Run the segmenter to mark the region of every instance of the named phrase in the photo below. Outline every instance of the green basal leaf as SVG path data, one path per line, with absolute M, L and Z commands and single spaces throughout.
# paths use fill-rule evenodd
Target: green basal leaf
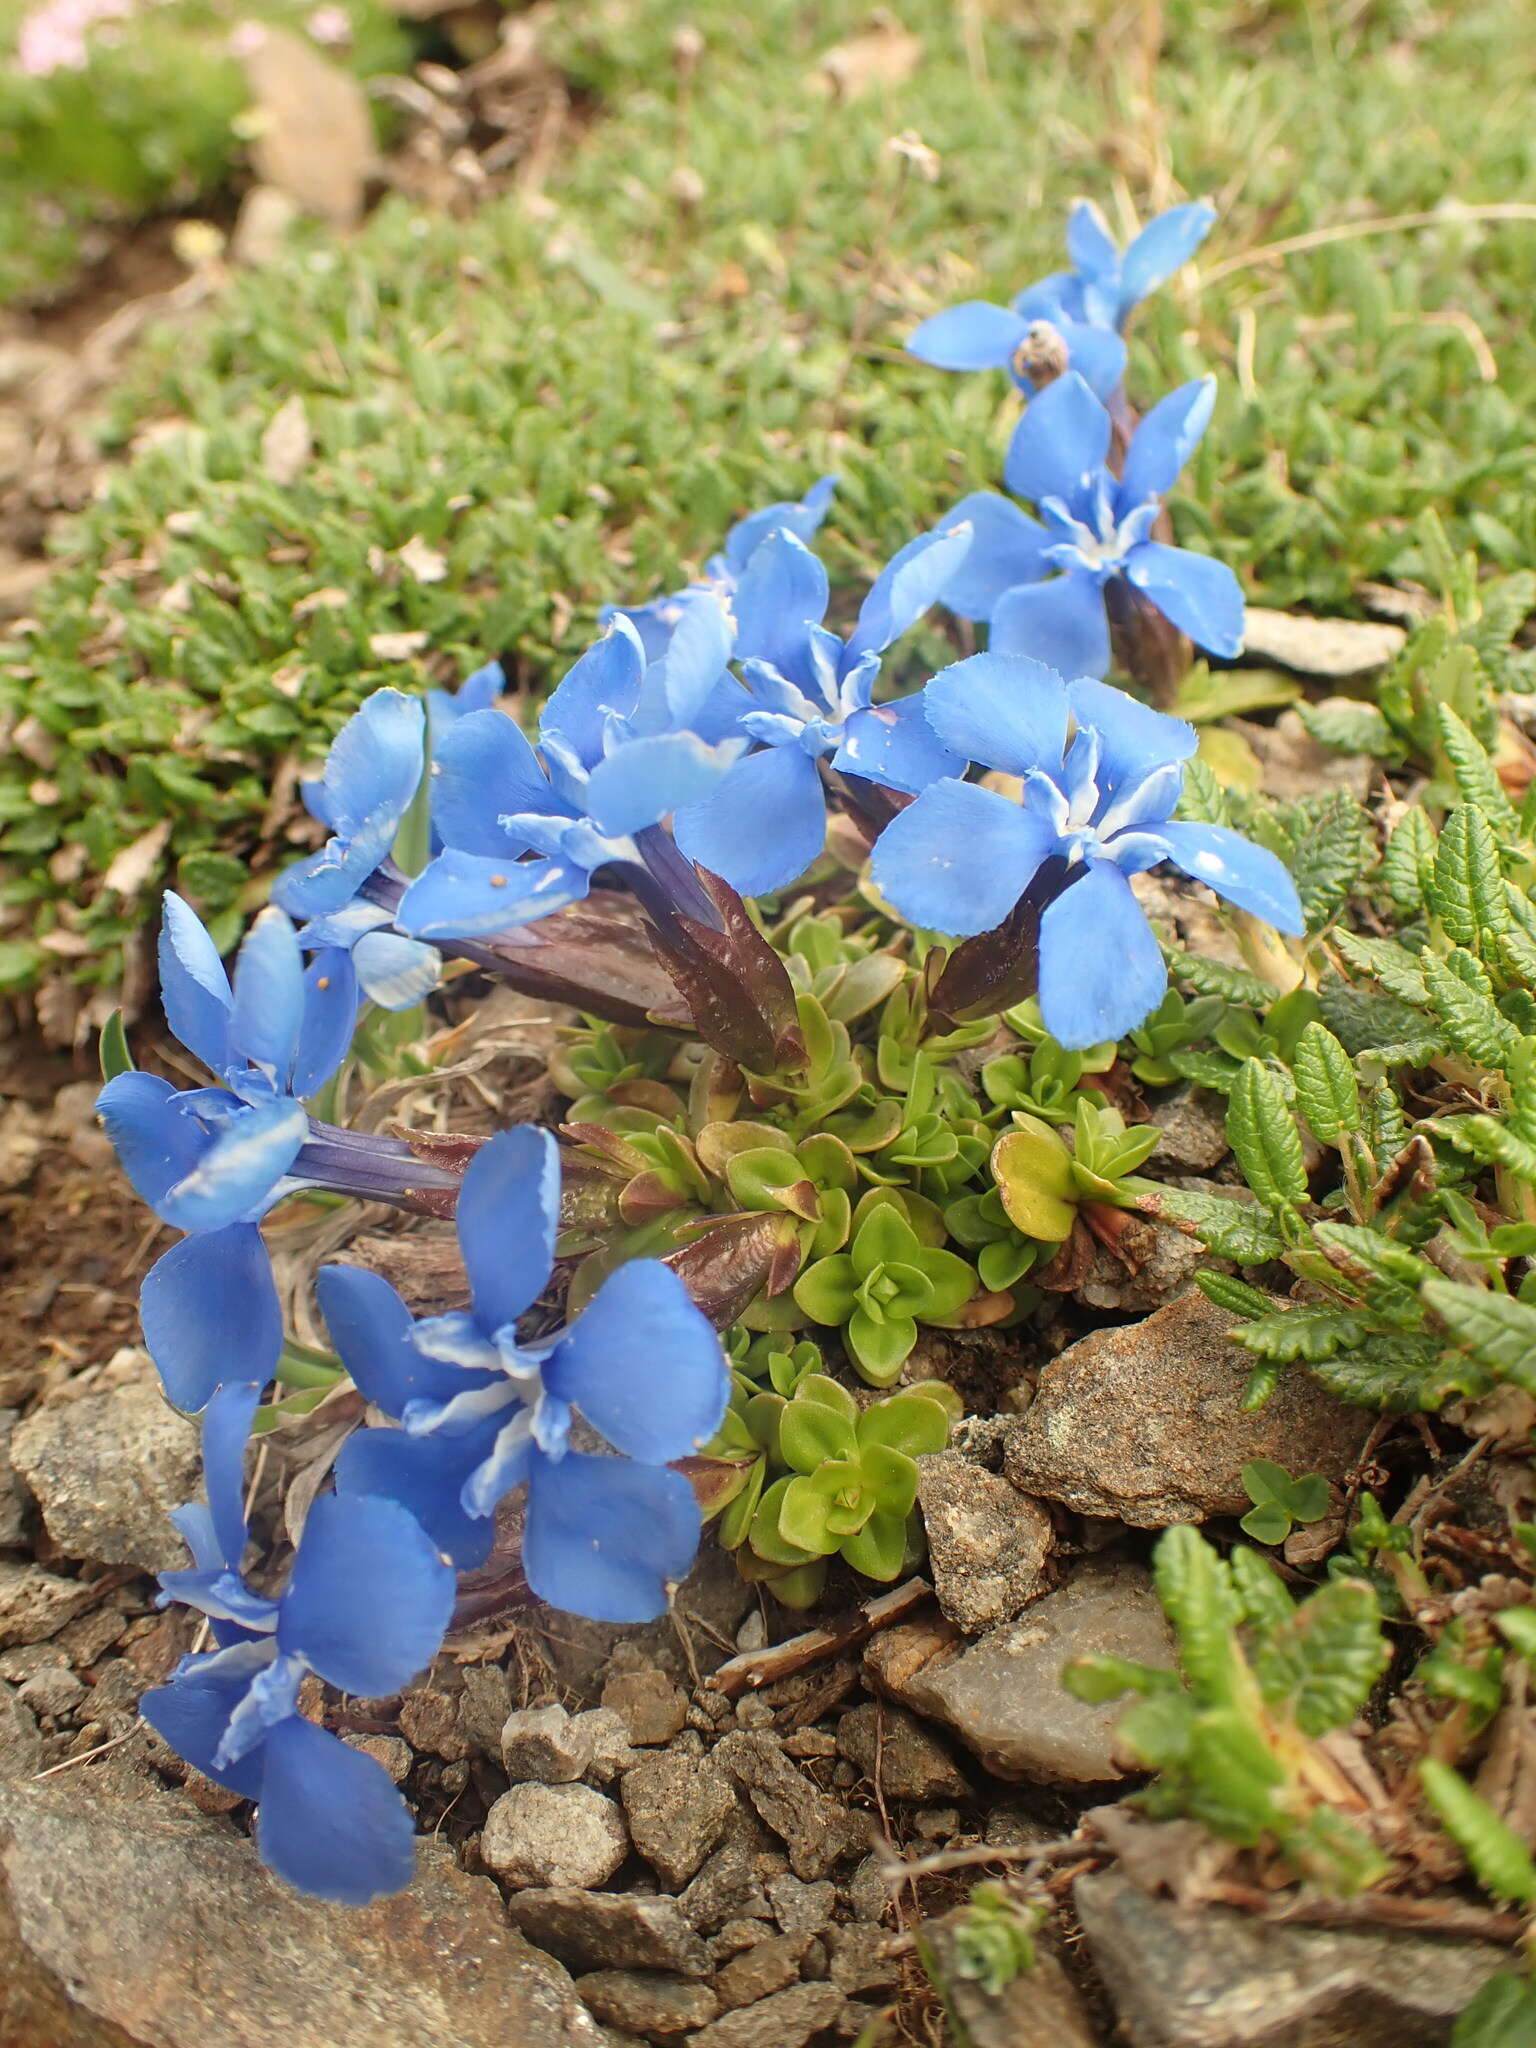
M 879 1444 L 905 1454 L 909 1459 L 943 1450 L 948 1443 L 952 1418 L 938 1400 L 913 1389 L 871 1404 L 859 1417 L 855 1431 L 861 1448 Z
M 858 1310 L 850 1317 L 845 1330 L 845 1337 L 860 1374 L 868 1383 L 878 1386 L 889 1386 L 899 1377 L 902 1366 L 916 1344 L 918 1328 L 914 1319 L 899 1318 L 876 1321 L 863 1310 Z
M 866 1280 L 879 1268 L 896 1264 L 913 1265 L 920 1248 L 916 1233 L 895 1206 L 883 1205 L 868 1211 L 856 1225 L 850 1248 L 853 1269 L 860 1281 Z
M 1451 943 L 1481 953 L 1485 934 L 1496 935 L 1509 926 L 1510 916 L 1505 898 L 1498 846 L 1486 815 L 1465 802 L 1451 811 L 1440 831 L 1429 883 L 1429 903 Z
M 1010 1291 L 1037 1263 L 1040 1255 L 1039 1247 L 1025 1238 L 1011 1234 L 1007 1240 L 983 1245 L 976 1255 L 976 1270 L 981 1284 L 988 1292 L 1001 1293 Z
M 863 1528 L 840 1544 L 840 1554 L 851 1567 L 865 1576 L 883 1582 L 895 1580 L 901 1573 L 907 1552 L 907 1529 L 904 1517 L 875 1513 Z
M 803 1553 L 826 1555 L 838 1548 L 838 1539 L 829 1529 L 831 1502 L 828 1492 L 814 1483 L 809 1477 L 797 1476 L 786 1483 L 778 1504 L 777 1529 L 782 1543 Z
M 766 1485 L 768 1468 L 766 1459 L 758 1458 L 747 1472 L 743 1486 L 727 1503 L 716 1525 L 717 1540 L 728 1550 L 737 1550 L 748 1538 Z
M 1076 1219 L 1077 1184 L 1074 1178 L 1072 1155 L 1058 1134 L 1038 1119 L 1023 1114 L 1015 1128 L 1001 1135 L 991 1155 L 991 1168 L 1007 1217 L 1023 1235 L 1049 1243 L 1059 1243 L 1069 1236 Z
M 767 1580 L 768 1588 L 782 1605 L 797 1611 L 804 1611 L 814 1606 L 824 1592 L 827 1568 L 825 1560 L 818 1558 L 786 1573 L 774 1575 Z
M 1212 1303 L 1232 1314 L 1250 1319 L 1266 1316 L 1274 1305 L 1275 1298 L 1233 1276 L 1203 1268 L 1194 1275 L 1195 1284 Z
M 808 1562 L 820 1552 L 790 1542 L 780 1534 L 780 1516 L 792 1479 L 787 1476 L 773 1482 L 763 1493 L 751 1523 L 750 1544 L 757 1556 L 769 1564 L 792 1568 Z
M 1256 1542 L 1272 1546 L 1283 1543 L 1291 1532 L 1292 1518 L 1278 1503 L 1268 1502 L 1250 1510 L 1240 1518 L 1240 1528 Z
M 812 1474 L 827 1460 L 850 1459 L 856 1456 L 854 1426 L 844 1414 L 805 1396 L 803 1388 L 786 1406 L 779 1421 L 779 1456 L 798 1474 Z
M 1236 1335 L 1244 1347 L 1256 1356 L 1279 1363 L 1300 1361 L 1317 1362 L 1362 1344 L 1370 1333 L 1370 1319 L 1355 1312 L 1300 1305 L 1254 1320 Z
M 905 1521 L 916 1503 L 919 1473 L 914 1458 L 901 1451 L 877 1441 L 861 1447 L 861 1468 L 864 1486 L 880 1513 Z
M 792 1291 L 796 1305 L 815 1322 L 832 1327 L 843 1325 L 855 1310 L 859 1277 L 848 1254 L 840 1253 L 820 1260 L 806 1269 L 796 1281 Z
M 970 1265 L 956 1254 L 941 1250 L 923 1249 L 914 1264 L 923 1281 L 924 1306 L 913 1311 L 922 1320 L 939 1323 L 959 1314 L 975 1292 L 976 1274 Z
M 1536 1397 L 1536 1306 L 1465 1283 L 1436 1279 L 1426 1282 L 1422 1290 L 1423 1301 L 1438 1316 L 1454 1342 L 1466 1349 L 1485 1370 Z
M 115 1008 L 101 1030 L 98 1053 L 101 1076 L 104 1083 L 109 1082 L 122 1073 L 135 1070 L 127 1039 L 123 1011 Z
M 803 1404 L 815 1404 L 828 1410 L 851 1426 L 856 1423 L 859 1413 L 858 1403 L 848 1391 L 828 1375 L 818 1372 L 807 1375 L 797 1388 L 796 1400 Z
M 1159 1597 L 1177 1636 L 1180 1663 L 1200 1703 L 1231 1704 L 1241 1691 L 1240 1664 L 1233 1633 L 1242 1611 L 1227 1568 L 1216 1552 L 1192 1526 L 1176 1525 L 1160 1538 L 1154 1554 L 1154 1575 Z
M 1286 1248 L 1286 1241 L 1277 1233 L 1266 1209 L 1235 1197 L 1215 1196 L 1199 1191 L 1165 1186 L 1159 1191 L 1158 1202 L 1163 1212 L 1190 1222 L 1209 1251 L 1243 1266 L 1259 1266 L 1281 1257 Z
M 1233 1584 L 1248 1622 L 1262 1632 L 1270 1632 L 1289 1620 L 1295 1611 L 1295 1604 L 1273 1567 L 1255 1551 L 1239 1545 L 1232 1552 L 1227 1561 Z

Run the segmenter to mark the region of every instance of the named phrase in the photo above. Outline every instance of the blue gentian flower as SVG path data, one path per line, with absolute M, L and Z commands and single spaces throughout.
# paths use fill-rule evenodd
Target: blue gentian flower
M 677 1276 L 658 1260 L 634 1260 L 612 1272 L 574 1323 L 552 1334 L 522 1341 L 517 1326 L 551 1276 L 560 1200 L 559 1153 L 551 1134 L 525 1125 L 493 1137 L 469 1164 L 459 1201 L 456 1225 L 472 1298 L 469 1310 L 416 1321 L 388 1282 L 363 1269 L 329 1265 L 318 1276 L 317 1293 L 335 1348 L 366 1398 L 402 1427 L 361 1431 L 349 1439 L 336 1464 L 341 1491 L 400 1501 L 460 1567 L 483 1563 L 491 1547 L 493 1510 L 520 1483 L 529 1488 L 521 1564 L 532 1591 L 550 1604 L 602 1621 L 645 1621 L 665 1612 L 668 1586 L 685 1576 L 695 1555 L 701 1519 L 691 1488 L 667 1463 L 698 1451 L 718 1426 L 729 1390 L 719 1340 Z M 571 1448 L 574 1409 L 621 1455 L 594 1455 Z
M 254 1592 L 239 1572 L 248 1532 L 241 1503 L 241 1459 L 260 1391 L 255 1383 L 227 1385 L 209 1406 L 203 1427 L 207 1502 L 182 1509 L 175 1518 L 193 1552 L 195 1568 L 162 1575 L 163 1598 L 190 1604 L 211 1618 L 218 1650 L 184 1657 L 171 1681 L 143 1696 L 142 1715 L 190 1764 L 231 1792 L 257 1802 L 256 1845 L 267 1867 L 302 1892 L 354 1906 L 407 1887 L 414 1873 L 414 1828 L 408 1808 L 379 1764 L 304 1717 L 297 1706 L 300 1684 L 310 1672 L 345 1692 L 373 1697 L 396 1693 L 433 1662 L 451 1615 L 455 1575 L 414 1519 L 394 1501 L 324 1496 L 311 1507 L 286 1586 L 275 1600 Z
M 445 731 L 434 760 L 433 821 L 444 848 L 405 892 L 396 917 L 402 928 L 427 939 L 477 938 L 540 918 L 588 895 L 595 870 L 616 865 L 642 894 L 651 884 L 670 889 L 682 867 L 659 821 L 711 790 L 748 743 L 734 731 L 746 700 L 726 669 L 732 650 L 731 624 L 717 600 L 687 606 L 659 661 L 647 663 L 639 634 L 623 616 L 580 659 L 549 699 L 539 724 L 539 754 L 512 719 L 494 709 L 470 713 Z M 712 922 L 716 914 L 694 885 L 688 908 Z
M 437 984 L 442 959 L 435 949 L 393 930 L 393 911 L 406 880 L 390 864 L 391 849 L 420 783 L 425 764 L 426 715 L 420 700 L 388 687 L 374 692 L 345 724 L 331 745 L 322 776 L 304 786 L 305 805 L 333 834 L 323 849 L 291 866 L 272 887 L 272 902 L 303 924 L 299 941 L 308 949 L 348 951 L 362 992 L 381 1007 L 400 1011 L 417 1003 Z
M 1161 502 L 1203 434 L 1214 403 L 1215 379 L 1196 379 L 1166 397 L 1137 425 L 1118 479 L 1107 467 L 1112 419 L 1081 377 L 1069 373 L 1051 384 L 1027 408 L 1014 432 L 1004 471 L 1010 490 L 1036 503 L 1038 520 L 996 493 L 974 493 L 954 508 L 943 527 L 971 526 L 975 538 L 943 601 L 963 617 L 989 621 L 991 649 L 1038 659 L 1068 675 L 1102 676 L 1111 661 L 1105 587 L 1120 578 L 1202 648 L 1230 658 L 1242 650 L 1243 592 L 1231 569 L 1210 557 L 1149 539 Z
M 192 1234 L 163 1255 L 146 1278 L 140 1298 L 146 1342 L 176 1406 L 198 1410 L 223 1379 L 268 1375 L 282 1346 L 281 1314 L 257 1220 L 282 1197 L 303 1187 L 326 1187 L 387 1199 L 409 1186 L 454 1185 L 452 1176 L 420 1162 L 403 1141 L 337 1130 L 310 1119 L 303 1102 L 330 1078 L 351 1045 L 358 995 L 350 957 L 344 949 L 322 950 L 306 969 L 293 925 L 281 910 L 270 906 L 258 915 L 240 948 L 232 987 L 211 936 L 181 897 L 167 893 L 159 949 L 162 1003 L 177 1040 L 217 1077 L 219 1085 L 182 1089 L 154 1074 L 131 1069 L 108 1082 L 97 1098 L 98 1114 L 136 1191 L 164 1221 Z
M 1027 889 L 1043 906 L 1039 930 L 1039 999 L 1046 1030 L 1070 1050 L 1120 1038 L 1156 1007 L 1168 983 L 1162 952 L 1126 878 L 1166 860 L 1242 909 L 1293 935 L 1305 930 L 1295 886 L 1278 858 L 1226 828 L 1174 820 L 1186 761 L 1198 744 L 1193 729 L 1092 678 L 1070 682 L 1028 658 L 987 652 L 956 663 L 936 676 L 922 693 L 927 715 L 940 739 L 960 755 L 1022 782 L 1022 801 L 958 778 L 934 783 L 888 825 L 873 850 L 872 875 L 882 894 L 909 922 L 962 938 L 1001 926 Z
M 502 662 L 493 659 L 472 672 L 456 690 L 433 688 L 426 692 L 427 715 L 433 747 L 449 725 L 471 712 L 491 708 L 509 687 Z
M 677 812 L 673 833 L 684 854 L 743 893 L 763 893 L 790 884 L 821 853 L 826 833 L 826 795 L 818 763 L 908 793 L 959 767 L 935 739 L 915 698 L 874 706 L 872 695 L 883 652 L 924 614 L 960 571 L 970 536 L 957 526 L 918 537 L 895 556 L 872 586 L 847 642 L 821 625 L 830 595 L 827 572 L 817 557 L 789 531 L 775 531 L 755 549 L 736 591 L 737 646 L 750 701 L 739 723 L 761 746 L 728 769 L 709 796 Z
M 1033 385 L 1019 363 L 1019 352 L 1035 322 L 1048 321 L 1066 342 L 1070 366 L 1107 402 L 1122 380 L 1127 356 L 1120 335 L 1135 305 L 1166 281 L 1198 248 L 1217 216 L 1204 201 L 1176 207 L 1158 216 L 1121 252 L 1096 206 L 1084 200 L 1073 209 L 1066 241 L 1073 268 L 1026 287 L 1007 308 L 983 301 L 970 301 L 945 310 L 922 323 L 907 343 L 909 352 L 937 367 L 959 371 L 1006 367 L 1023 390 L 1033 392 Z
M 659 660 L 686 607 L 710 598 L 730 604 L 745 568 L 756 548 L 774 531 L 785 530 L 807 544 L 820 528 L 839 480 L 831 474 L 820 479 L 800 501 L 779 501 L 743 518 L 730 528 L 722 551 L 708 558 L 702 580 L 643 606 L 606 606 L 598 617 L 605 627 L 615 616 L 627 618 L 639 634 L 648 661 Z

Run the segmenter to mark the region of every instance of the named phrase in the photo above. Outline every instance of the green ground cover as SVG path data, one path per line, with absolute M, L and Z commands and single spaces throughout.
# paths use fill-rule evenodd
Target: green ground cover
M 1256 600 L 1347 612 L 1361 579 L 1419 575 L 1418 514 L 1436 506 L 1454 543 L 1507 570 L 1536 554 L 1528 477 L 1536 223 L 1472 216 L 1530 192 L 1536 143 L 1525 111 L 1536 57 L 1511 5 L 1258 8 L 1203 0 L 1168 7 L 1158 60 L 1148 65 L 1145 10 L 1065 9 L 1046 25 L 1008 9 L 906 0 L 900 18 L 924 47 L 908 80 L 835 102 L 811 78 L 827 46 L 868 27 L 856 0 L 691 7 L 704 49 L 690 79 L 671 48 L 684 12 L 662 0 L 617 0 L 556 19 L 548 47 L 596 114 L 531 207 L 514 193 L 460 223 L 388 203 L 350 247 L 301 238 L 290 264 L 237 280 L 208 315 L 144 353 L 104 433 L 124 458 L 97 503 L 60 537 L 58 570 L 7 656 L 0 708 L 30 739 L 0 770 L 0 978 L 20 989 L 48 970 L 108 983 L 156 885 L 173 877 L 228 936 L 272 853 L 257 838 L 280 764 L 311 760 L 357 701 L 380 682 L 449 681 L 491 652 L 536 691 L 581 647 L 604 600 L 645 595 L 703 559 L 734 515 L 837 469 L 843 480 L 824 551 L 850 583 L 971 488 L 995 483 L 1013 406 L 1000 377 L 952 378 L 901 357 L 900 340 L 920 316 L 964 296 L 1002 297 L 1055 265 L 1068 200 L 1091 193 L 1119 223 L 1186 195 L 1211 194 L 1223 214 L 1199 264 L 1147 308 L 1133 345 L 1129 388 L 1144 399 L 1207 367 L 1223 376 L 1216 420 L 1173 508 L 1181 536 L 1232 561 Z M 298 394 L 314 449 L 290 482 L 261 451 L 275 413 Z M 1276 241 L 1424 211 L 1439 220 L 1252 260 Z M 942 160 L 932 184 L 886 145 L 913 130 Z M 111 860 L 165 822 L 165 845 L 108 888 Z M 698 176 L 697 203 L 680 205 L 670 174 L 682 163 Z M 936 630 L 912 641 L 912 666 L 944 650 Z

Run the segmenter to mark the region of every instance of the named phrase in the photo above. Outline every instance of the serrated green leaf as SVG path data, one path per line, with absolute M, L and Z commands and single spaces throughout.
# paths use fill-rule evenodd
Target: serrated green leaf
M 1285 1240 L 1277 1233 L 1267 1211 L 1258 1204 L 1245 1202 L 1236 1197 L 1216 1196 L 1196 1190 L 1162 1187 L 1157 1198 L 1161 1211 L 1191 1224 L 1208 1250 L 1241 1266 L 1260 1266 L 1280 1257 L 1286 1249 Z
M 1464 803 L 1481 811 L 1492 830 L 1506 840 L 1518 838 L 1519 818 L 1496 773 L 1487 750 L 1450 705 L 1442 701 L 1434 706 L 1439 736 Z
M 1233 1634 L 1242 1609 L 1228 1571 L 1215 1549 L 1190 1525 L 1177 1525 L 1164 1533 L 1154 1552 L 1154 1576 L 1159 1598 L 1175 1632 L 1180 1663 L 1199 1701 L 1216 1705 L 1235 1705 L 1242 1691 L 1241 1665 Z
M 1274 1297 L 1230 1275 L 1210 1270 L 1201 1270 L 1194 1275 L 1195 1283 L 1213 1304 L 1233 1314 L 1246 1318 L 1266 1316 L 1273 1307 Z
M 1257 1357 L 1277 1363 L 1316 1363 L 1359 1345 L 1370 1334 L 1370 1319 L 1356 1312 L 1317 1306 L 1301 1306 L 1266 1315 L 1235 1334 L 1245 1349 Z
M 1451 2048 L 1527 2048 L 1536 2038 L 1536 1985 L 1527 1977 L 1502 1970 L 1487 1980 L 1457 2019 L 1451 2039 Z
M 1350 698 L 1332 697 L 1313 705 L 1303 701 L 1296 707 L 1302 723 L 1313 738 L 1323 745 L 1342 752 L 1366 753 L 1383 760 L 1401 761 L 1406 749 L 1379 708 L 1373 703 Z
M 1522 1842 L 1465 1780 L 1447 1764 L 1428 1758 L 1419 1765 L 1420 1780 L 1429 1802 L 1465 1857 L 1477 1880 L 1500 1901 L 1530 1907 L 1536 1906 L 1536 1864 Z
M 1291 1063 L 1296 1105 L 1316 1136 L 1323 1144 L 1337 1145 L 1342 1135 L 1359 1129 L 1360 1100 L 1357 1080 L 1349 1056 L 1334 1034 L 1315 1020 L 1302 1030 Z
M 1394 941 L 1376 938 L 1340 929 L 1333 934 L 1330 942 L 1351 965 L 1368 974 L 1401 1002 L 1417 1006 L 1428 1002 L 1428 992 L 1422 969 L 1421 957 Z
M 1499 1011 L 1491 999 L 1448 965 L 1426 954 L 1423 971 L 1430 1003 L 1451 1045 L 1480 1067 L 1499 1070 L 1521 1034 Z
M 1426 882 L 1431 871 L 1435 853 L 1436 833 L 1427 812 L 1420 805 L 1413 805 L 1405 813 L 1393 830 L 1383 850 L 1380 872 L 1381 881 L 1393 903 L 1405 911 L 1415 911 L 1424 907 Z
M 1180 819 L 1227 827 L 1231 822 L 1230 806 L 1226 792 L 1207 762 L 1197 756 L 1186 763 L 1177 814 Z
M 1269 1562 L 1245 1547 L 1238 1546 L 1232 1552 L 1227 1563 L 1248 1623 L 1265 1635 L 1288 1621 L 1295 1611 L 1295 1602 Z
M 1453 943 L 1481 953 L 1485 934 L 1496 935 L 1508 927 L 1509 918 L 1497 845 L 1486 815 L 1468 802 L 1454 808 L 1441 828 L 1429 885 L 1429 905 Z
M 1248 1059 L 1234 1083 L 1226 1117 L 1226 1135 L 1249 1186 L 1260 1202 L 1273 1209 L 1295 1207 L 1307 1199 L 1307 1179 L 1300 1135 L 1277 1074 L 1258 1059 Z
M 1220 960 L 1191 953 L 1178 947 L 1166 947 L 1164 951 L 1172 975 L 1203 996 L 1217 997 L 1263 1011 L 1273 1000 L 1274 988 L 1249 971 Z
M 1359 1710 L 1390 1658 L 1375 1592 L 1361 1579 L 1337 1579 L 1317 1590 L 1257 1648 L 1253 1669 L 1263 1694 L 1272 1705 L 1284 1705 L 1303 1734 L 1313 1738 L 1348 1723 Z
M 1494 1376 L 1507 1381 L 1536 1397 L 1536 1306 L 1465 1283 L 1434 1278 L 1423 1285 L 1423 1299 L 1443 1323 L 1453 1340 Z

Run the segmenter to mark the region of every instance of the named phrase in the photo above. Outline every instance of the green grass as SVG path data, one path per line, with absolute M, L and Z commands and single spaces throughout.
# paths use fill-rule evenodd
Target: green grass
M 1137 46 L 1111 36 L 1108 7 L 1022 28 L 1012 8 L 903 0 L 900 17 L 925 43 L 911 80 L 836 106 L 807 82 L 825 46 L 868 25 L 860 0 L 614 1 L 557 20 L 552 52 L 599 111 L 531 208 L 512 196 L 457 224 L 388 204 L 349 248 L 310 238 L 287 268 L 241 279 L 199 326 L 151 346 L 119 399 L 107 441 L 122 446 L 152 418 L 177 420 L 113 469 L 103 497 L 66 532 L 32 631 L 12 650 L 0 704 L 52 738 L 0 774 L 0 974 L 22 987 L 43 969 L 108 982 L 155 886 L 175 876 L 227 935 L 282 849 L 256 837 L 280 763 L 309 760 L 368 688 L 454 678 L 488 651 L 507 655 L 521 684 L 541 690 L 584 642 L 602 601 L 647 595 L 708 554 L 731 518 L 834 467 L 844 480 L 824 547 L 845 592 L 967 489 L 995 483 L 1013 409 L 1000 377 L 949 378 L 900 355 L 914 320 L 959 296 L 1001 296 L 1057 264 L 1068 202 L 1090 192 L 1116 217 L 1191 193 L 1217 196 L 1223 214 L 1201 261 L 1208 272 L 1278 238 L 1374 217 L 1519 199 L 1536 185 L 1528 103 L 1536 57 L 1515 7 L 1170 5 L 1152 110 Z M 1223 377 L 1217 418 L 1174 510 L 1182 536 L 1231 560 L 1257 600 L 1347 611 L 1360 580 L 1417 574 L 1416 516 L 1438 506 L 1454 542 L 1505 568 L 1536 556 L 1536 509 L 1525 484 L 1535 367 L 1536 223 L 1479 224 L 1447 212 L 1443 225 L 1352 240 L 1202 282 L 1194 271 L 1146 308 L 1132 348 L 1131 393 L 1142 400 L 1207 367 Z M 292 485 L 263 475 L 260 437 L 293 392 L 306 404 L 315 454 Z M 166 819 L 170 841 L 147 883 L 126 897 L 101 885 L 112 855 Z M 911 128 L 942 156 L 938 183 L 902 174 L 886 140 Z M 682 91 L 670 39 L 685 19 L 706 39 L 691 90 Z M 447 558 L 442 580 L 419 582 L 397 554 L 416 535 Z M 679 161 L 703 180 L 703 201 L 684 214 L 667 193 Z M 426 651 L 403 660 L 378 635 L 424 632 Z M 912 667 L 943 649 L 936 627 L 913 645 Z

